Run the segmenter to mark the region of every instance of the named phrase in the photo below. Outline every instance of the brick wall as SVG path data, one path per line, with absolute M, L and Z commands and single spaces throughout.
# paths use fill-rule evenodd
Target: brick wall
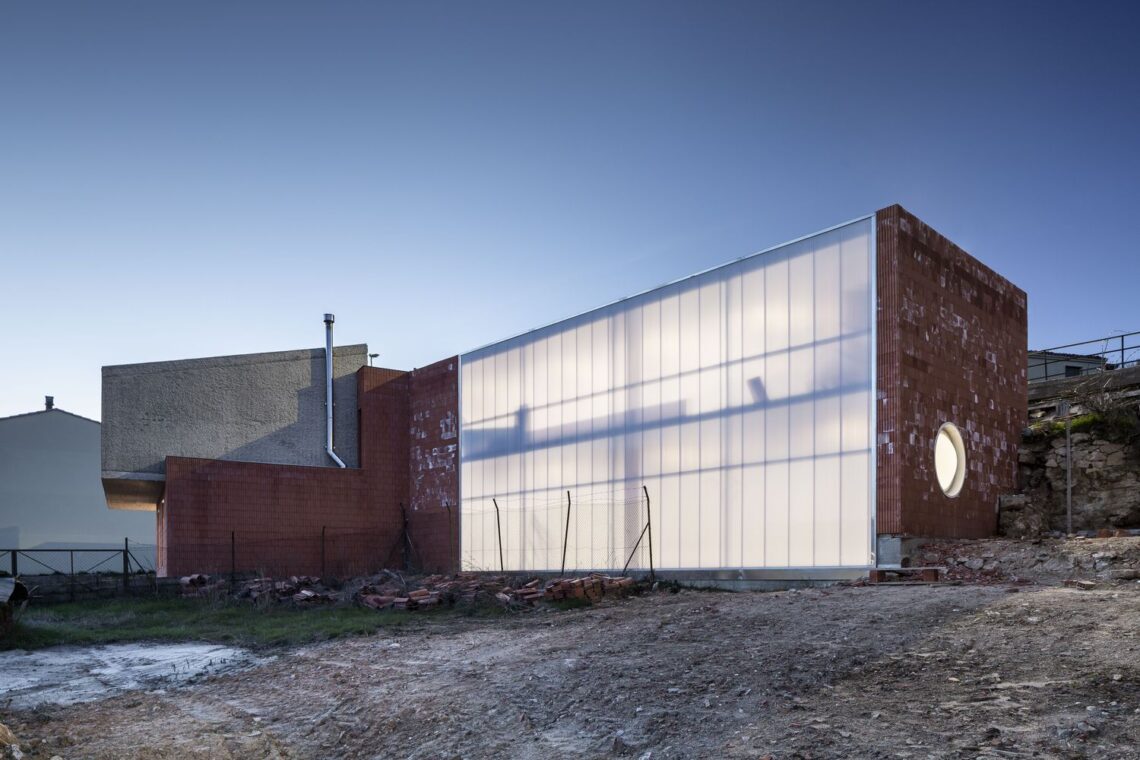
M 366 366 L 357 372 L 360 468 L 339 469 L 176 457 L 167 457 L 165 498 L 158 511 L 158 559 L 160 575 L 182 575 L 195 572 L 228 573 L 230 569 L 284 574 L 351 575 L 410 564 L 418 569 L 445 571 L 454 568 L 458 537 L 457 515 L 458 481 L 457 476 L 458 358 L 449 359 L 410 373 Z
M 357 373 L 361 439 L 360 462 L 368 483 L 369 493 L 363 507 L 387 516 L 397 528 L 397 538 L 385 555 L 382 567 L 405 567 L 403 515 L 408 499 L 408 443 L 409 391 L 410 379 L 408 373 L 389 369 L 363 367 Z
M 458 356 L 410 372 L 410 395 L 409 466 L 410 486 L 408 515 L 414 562 L 423 569 L 438 572 L 458 570 Z
M 400 523 L 398 513 L 375 508 L 373 479 L 364 470 L 297 466 L 176 457 L 166 457 L 166 493 L 162 519 L 165 575 L 182 575 L 195 572 L 225 573 L 231 570 L 231 533 L 233 542 L 233 569 L 239 572 L 254 571 L 275 574 L 322 574 L 346 576 L 376 569 L 386 564 L 383 558 L 398 545 Z
M 878 490 L 877 529 L 880 534 L 979 538 L 995 533 L 997 496 L 1017 490 L 1018 444 L 1026 413 L 1027 300 L 1024 292 L 952 243 L 897 204 L 877 212 L 878 366 Z M 961 493 L 954 499 L 943 494 L 934 472 L 934 440 L 941 425 L 949 420 L 959 426 L 965 442 L 968 470 Z

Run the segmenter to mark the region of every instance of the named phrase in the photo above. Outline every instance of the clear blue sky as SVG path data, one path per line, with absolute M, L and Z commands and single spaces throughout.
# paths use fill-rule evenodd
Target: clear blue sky
M 336 312 L 338 343 L 367 342 L 385 366 L 418 366 L 898 202 L 1029 292 L 1031 346 L 1053 345 L 1140 327 L 1140 256 L 1134 222 L 1140 208 L 1140 27 L 1135 3 L 954 2 L 544 3 L 9 3 L 0 9 L 0 415 L 35 410 L 52 393 L 62 408 L 99 418 L 101 365 L 322 345 L 322 313 Z

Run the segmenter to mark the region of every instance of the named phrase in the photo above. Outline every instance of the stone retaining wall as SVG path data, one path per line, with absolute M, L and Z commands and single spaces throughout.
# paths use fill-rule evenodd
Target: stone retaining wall
M 1066 400 L 1071 404 L 1072 480 L 1072 527 L 1074 531 L 1110 531 L 1140 528 L 1140 412 L 1134 387 L 1100 389 L 1095 393 L 1072 383 L 1058 388 L 1057 400 Z M 1067 450 L 1064 418 L 1058 418 L 1053 408 L 1053 413 L 1034 421 L 1024 434 L 1019 454 L 1019 493 L 1000 499 L 999 529 L 1002 534 L 1013 537 L 1028 537 L 1066 530 L 1066 508 Z M 1038 408 L 1050 400 L 1037 400 Z

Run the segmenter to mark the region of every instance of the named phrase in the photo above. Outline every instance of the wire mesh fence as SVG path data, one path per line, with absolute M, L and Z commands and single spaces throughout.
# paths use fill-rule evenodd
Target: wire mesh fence
M 154 546 L 135 544 L 125 541 L 122 548 L 66 547 L 53 546 L 49 548 L 20 549 L 14 548 L 0 549 L 0 574 L 27 579 L 36 578 L 34 592 L 38 599 L 73 600 L 80 598 L 102 598 L 152 588 L 154 581 Z
M 30 550 L 0 550 L 0 569 L 15 575 L 59 575 L 156 573 L 169 576 L 183 576 L 198 573 L 217 576 L 269 576 L 310 575 L 346 578 L 414 564 L 417 553 L 406 522 L 399 528 L 364 530 L 334 526 L 298 532 L 273 534 L 214 529 L 207 539 L 187 542 L 176 539 L 162 546 L 126 542 L 122 549 L 57 548 Z M 645 486 L 608 486 L 591 490 L 564 492 L 539 503 L 532 495 L 492 499 L 463 512 L 461 531 L 482 537 L 482 553 L 463 548 L 462 536 L 449 534 L 449 555 L 463 560 L 461 569 L 487 572 L 520 571 L 575 573 L 599 570 L 613 572 L 654 570 L 651 495 Z
M 608 486 L 592 490 L 561 492 L 560 497 L 549 492 L 544 499 L 532 496 L 494 497 L 463 509 L 463 530 L 468 539 L 462 557 L 464 569 L 476 571 L 542 571 L 574 574 L 589 571 L 606 571 L 653 570 L 652 545 L 652 511 L 649 491 L 643 486 Z
M 197 542 L 173 542 L 166 548 L 164 572 L 169 575 L 186 575 L 196 573 L 224 576 L 256 574 L 262 576 L 308 575 L 346 577 L 368 574 L 386 567 L 401 567 L 405 561 L 405 536 L 403 531 L 351 529 L 325 526 L 319 529 L 291 535 L 273 535 L 253 534 L 231 531 L 207 541 Z
M 12 548 L 0 549 L 0 571 L 13 575 L 53 575 L 147 573 L 155 570 L 156 546 L 125 541 L 121 547 L 54 546 L 25 549 Z

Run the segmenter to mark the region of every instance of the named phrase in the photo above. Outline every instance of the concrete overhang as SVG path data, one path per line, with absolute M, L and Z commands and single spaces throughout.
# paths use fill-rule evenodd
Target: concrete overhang
M 165 486 L 165 477 L 161 474 L 136 472 L 121 472 L 103 470 L 102 475 L 102 483 L 108 507 L 112 509 L 138 511 L 156 511 L 158 502 L 163 498 Z

